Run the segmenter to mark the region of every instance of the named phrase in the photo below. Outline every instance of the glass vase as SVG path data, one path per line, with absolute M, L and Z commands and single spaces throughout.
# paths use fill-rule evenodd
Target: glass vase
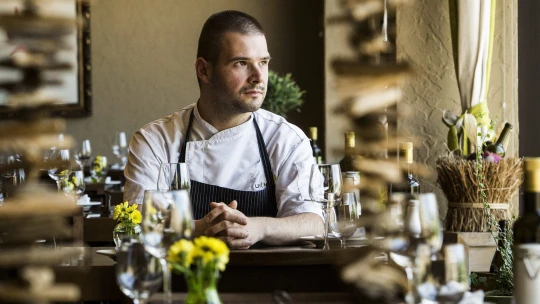
M 138 224 L 121 222 L 117 224 L 113 230 L 113 238 L 116 248 L 120 247 L 122 239 L 126 237 L 134 238 L 138 239 L 139 236 L 142 230 L 141 231 L 141 226 Z
M 222 302 L 219 296 L 216 286 L 216 279 L 210 279 L 209 282 L 205 280 L 200 281 L 195 279 L 188 276 L 186 279 L 187 287 L 187 293 L 185 303 L 190 304 L 221 304 Z

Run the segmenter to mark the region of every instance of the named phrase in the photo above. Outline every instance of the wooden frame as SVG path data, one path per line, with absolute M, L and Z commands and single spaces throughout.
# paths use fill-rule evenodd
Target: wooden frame
M 92 111 L 91 57 L 91 41 L 90 2 L 83 0 L 74 0 L 76 9 L 76 15 L 79 21 L 77 26 L 76 43 L 77 47 L 75 51 L 77 59 L 76 79 L 77 87 L 77 100 L 72 101 L 70 100 L 65 103 L 48 106 L 52 116 L 72 118 L 75 117 L 87 117 L 91 115 Z M 4 105 L 0 105 L 0 119 L 13 119 L 18 118 L 20 114 L 16 109 L 10 108 Z

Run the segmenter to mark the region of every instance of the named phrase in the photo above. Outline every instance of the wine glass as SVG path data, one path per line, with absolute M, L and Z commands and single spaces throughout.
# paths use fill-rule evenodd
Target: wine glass
M 355 193 L 349 192 L 351 193 L 343 193 L 342 200 L 338 203 L 331 209 L 331 213 L 329 217 L 330 225 L 332 231 L 334 235 L 340 239 L 342 249 L 346 249 L 346 240 L 355 233 L 357 228 L 356 223 L 357 218 L 358 218 L 356 197 Z
M 134 238 L 124 238 L 117 252 L 116 279 L 118 285 L 120 289 L 124 294 L 132 299 L 135 304 L 140 303 L 149 298 L 152 293 L 158 291 L 162 283 L 162 267 L 158 259 L 145 251 L 144 245 Z
M 190 187 L 190 180 L 187 165 L 184 163 L 161 163 L 159 170 L 157 185 L 157 190 L 181 190 L 181 189 L 189 191 Z
M 436 261 L 438 253 L 442 247 L 443 241 L 443 233 L 440 222 L 437 201 L 434 193 L 419 194 L 420 208 L 419 207 L 420 218 L 420 223 L 421 229 L 420 236 L 424 242 L 432 248 L 432 259 Z
M 341 198 L 342 179 L 340 167 L 336 164 L 332 165 L 328 164 L 314 164 L 312 166 L 309 184 L 309 193 L 311 200 L 318 204 L 323 208 L 324 218 L 324 244 L 323 249 L 329 249 L 328 241 L 329 221 L 329 215 L 332 207 L 340 202 Z
M 118 158 L 121 166 L 125 166 L 127 162 L 128 145 L 127 144 L 126 136 L 125 132 L 117 132 L 113 138 L 113 142 L 111 147 L 113 152 Z
M 0 155 L 0 165 L 7 165 L 12 167 L 11 169 L 0 172 L 0 202 L 10 197 L 18 186 L 20 186 L 25 183 L 25 171 L 22 164 L 20 155 L 15 154 L 13 155 Z
M 71 167 L 70 152 L 68 149 L 50 149 L 46 154 L 46 161 L 48 168 L 48 174 L 52 179 L 56 181 L 59 193 L 61 189 L 61 182 L 68 177 L 71 171 Z
M 96 156 L 93 161 L 90 168 L 90 173 L 93 179 L 98 182 L 104 182 L 105 179 L 107 175 L 108 170 L 108 166 L 107 157 L 103 156 Z
M 78 171 L 73 171 L 69 174 L 67 178 L 61 181 L 61 188 L 65 195 L 72 196 L 76 203 L 84 192 L 85 190 L 84 173 L 80 170 L 76 170 Z
M 82 169 L 83 170 L 86 165 L 87 161 L 91 160 L 92 152 L 90 140 L 86 139 L 81 142 L 80 146 L 75 147 L 75 157 L 77 162 Z
M 166 258 L 169 247 L 175 242 L 180 239 L 191 239 L 193 230 L 192 223 L 193 217 L 191 207 L 191 203 L 188 192 L 184 190 L 163 191 L 157 190 L 146 190 L 144 195 L 143 206 L 142 237 L 146 250 L 154 256 L 159 258 L 163 271 L 163 290 L 170 303 L 171 295 L 171 291 L 170 270 Z

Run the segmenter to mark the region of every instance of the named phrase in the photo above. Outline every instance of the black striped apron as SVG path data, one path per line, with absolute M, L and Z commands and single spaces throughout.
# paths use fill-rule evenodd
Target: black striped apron
M 254 115 L 253 120 L 256 132 L 259 151 L 263 166 L 267 185 L 265 189 L 258 191 L 241 191 L 203 183 L 191 180 L 190 189 L 190 196 L 192 203 L 194 220 L 202 218 L 211 211 L 210 202 L 223 202 L 227 204 L 234 200 L 238 202 L 237 209 L 249 217 L 276 217 L 277 213 L 277 206 L 275 194 L 275 184 L 271 168 L 271 165 L 264 140 Z M 179 160 L 180 164 L 185 162 L 185 158 L 186 148 L 192 126 L 194 114 L 192 109 L 184 140 L 181 147 Z

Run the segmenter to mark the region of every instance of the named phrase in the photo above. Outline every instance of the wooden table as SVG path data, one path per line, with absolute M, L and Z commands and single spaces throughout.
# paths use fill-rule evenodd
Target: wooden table
M 264 293 L 270 295 L 277 290 L 282 290 L 291 293 L 325 293 L 344 292 L 348 288 L 340 281 L 338 269 L 340 264 L 357 258 L 367 253 L 367 248 L 353 248 L 345 250 L 323 250 L 297 246 L 293 247 L 277 247 L 249 250 L 231 250 L 230 261 L 219 282 L 218 291 L 223 294 L 232 293 Z M 81 288 L 81 300 L 86 301 L 113 300 L 121 300 L 125 298 L 116 284 L 114 262 L 111 258 L 95 253 L 101 249 L 112 249 L 112 247 L 105 248 L 99 247 L 84 247 L 84 254 L 77 258 L 67 261 L 64 265 L 55 267 L 57 282 L 73 282 Z M 183 277 L 173 275 L 173 291 L 185 293 L 186 289 Z
M 330 293 L 321 292 L 303 293 L 283 293 L 279 292 L 267 293 L 223 293 L 219 293 L 220 298 L 224 304 L 231 303 L 256 303 L 265 304 L 288 303 L 356 303 L 354 297 L 347 293 L 336 292 Z M 164 294 L 155 294 L 149 300 L 150 304 L 164 303 L 165 299 Z M 186 295 L 185 293 L 175 293 L 172 298 L 174 303 L 184 303 Z

